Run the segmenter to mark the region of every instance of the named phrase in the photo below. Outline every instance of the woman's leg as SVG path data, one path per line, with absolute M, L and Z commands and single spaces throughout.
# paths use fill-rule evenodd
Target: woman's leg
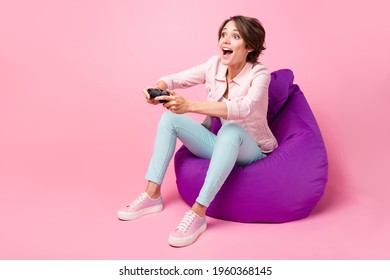
M 206 230 L 207 226 L 205 215 L 207 208 L 215 196 L 230 173 L 235 164 L 242 165 L 249 164 L 265 156 L 254 141 L 246 131 L 239 126 L 232 123 L 225 123 L 221 128 L 217 135 L 209 167 L 204 184 L 196 201 L 192 207 L 192 211 L 188 211 L 174 231 L 171 232 L 168 240 L 169 244 L 176 247 L 180 247 L 190 245 L 197 239 L 200 234 Z
M 159 188 L 161 185 L 170 161 L 174 154 L 177 138 L 179 138 L 186 147 L 195 155 L 202 158 L 211 158 L 215 143 L 216 136 L 199 123 L 185 115 L 180 115 L 167 111 L 162 116 L 158 125 L 157 132 L 155 140 L 154 149 L 145 177 L 149 181 L 154 183 L 148 184 L 151 188 Z
M 221 128 L 217 136 L 212 133 L 199 123 L 184 115 L 179 115 L 167 111 L 162 116 L 158 126 L 154 149 L 152 157 L 145 177 L 149 182 L 146 190 L 156 190 L 160 194 L 160 187 L 167 169 L 169 163 L 173 156 L 176 145 L 176 139 L 179 138 L 188 149 L 198 157 L 211 159 L 210 165 L 202 188 L 197 201 L 200 205 L 195 205 L 194 210 L 201 214 L 205 211 L 235 165 L 244 165 L 249 164 L 265 156 L 250 135 L 241 127 L 232 123 L 225 123 Z
M 162 210 L 161 185 L 168 166 L 173 156 L 176 145 L 176 139 L 179 138 L 197 157 L 210 158 L 212 153 L 215 142 L 215 135 L 208 130 L 199 123 L 184 115 L 178 115 L 167 111 L 162 116 L 159 123 L 156 136 L 153 154 L 147 171 L 145 176 L 148 182 L 145 192 L 127 206 L 118 211 L 118 218 L 122 220 L 133 220 L 144 215 L 158 212 Z
M 248 133 L 241 127 L 232 123 L 225 123 L 218 132 L 214 149 L 204 184 L 196 201 L 199 204 L 208 207 L 235 165 L 246 165 L 265 157 L 266 155 L 262 153 L 256 143 Z

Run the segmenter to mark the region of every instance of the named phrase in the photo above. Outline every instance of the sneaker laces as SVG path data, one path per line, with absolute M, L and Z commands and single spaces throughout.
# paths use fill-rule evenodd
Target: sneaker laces
M 146 193 L 144 192 L 140 194 L 139 197 L 132 202 L 128 206 L 128 207 L 133 208 L 134 208 L 140 204 L 148 197 Z
M 185 215 L 179 224 L 176 228 L 176 230 L 179 230 L 183 232 L 187 232 L 189 228 L 194 221 L 196 217 L 195 213 L 192 211 L 187 211 Z

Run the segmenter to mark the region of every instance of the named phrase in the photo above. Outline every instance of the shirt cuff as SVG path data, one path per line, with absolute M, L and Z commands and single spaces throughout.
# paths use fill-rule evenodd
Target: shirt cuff
M 240 117 L 240 115 L 239 106 L 237 102 L 233 102 L 228 100 L 224 100 L 227 106 L 227 118 L 225 119 L 230 120 L 239 119 Z

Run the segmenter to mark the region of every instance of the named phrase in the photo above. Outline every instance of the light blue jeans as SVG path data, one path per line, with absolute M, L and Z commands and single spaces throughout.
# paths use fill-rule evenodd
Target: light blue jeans
M 266 157 L 249 134 L 240 126 L 229 122 L 225 122 L 216 136 L 201 124 L 185 115 L 177 114 L 167 111 L 162 115 L 158 126 L 153 153 L 145 178 L 160 185 L 162 184 L 166 171 L 175 151 L 177 137 L 196 156 L 202 158 L 211 159 L 208 171 L 202 188 L 196 201 L 202 205 L 208 207 L 232 170 L 235 165 L 246 165 L 263 158 Z

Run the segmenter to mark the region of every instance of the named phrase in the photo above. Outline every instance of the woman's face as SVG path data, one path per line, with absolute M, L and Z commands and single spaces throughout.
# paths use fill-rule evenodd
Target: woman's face
M 235 25 L 234 21 L 228 21 L 224 27 L 221 33 L 218 46 L 219 46 L 220 55 L 222 64 L 230 66 L 240 66 L 246 63 L 246 58 L 250 50 L 246 49 L 246 44 Z

